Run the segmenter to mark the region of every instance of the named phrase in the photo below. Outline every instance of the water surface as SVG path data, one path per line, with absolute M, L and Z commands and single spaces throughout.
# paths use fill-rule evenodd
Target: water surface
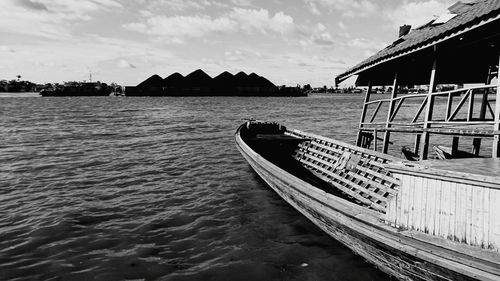
M 150 98 L 72 97 L 51 98 L 29 97 L 0 97 L 0 279 L 19 280 L 387 280 L 388 277 L 321 231 L 277 196 L 251 169 L 236 149 L 233 136 L 235 129 L 247 118 L 278 121 L 290 127 L 354 142 L 362 97 L 340 97 L 316 96 L 305 98 L 231 98 L 225 97 L 203 98 Z

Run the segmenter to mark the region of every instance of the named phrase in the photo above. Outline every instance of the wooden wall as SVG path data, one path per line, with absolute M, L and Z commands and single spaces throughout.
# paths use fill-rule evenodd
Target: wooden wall
M 429 178 L 424 176 L 401 174 L 394 174 L 401 181 L 399 193 L 389 201 L 386 214 L 386 222 L 399 228 L 416 230 L 471 245 L 499 251 L 500 245 L 500 189 L 461 183 L 444 179 Z

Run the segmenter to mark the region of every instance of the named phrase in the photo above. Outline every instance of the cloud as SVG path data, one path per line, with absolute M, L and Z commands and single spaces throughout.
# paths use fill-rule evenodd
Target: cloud
M 264 33 L 271 31 L 282 34 L 293 32 L 295 27 L 293 18 L 287 15 L 282 12 L 278 12 L 274 15 L 270 15 L 268 10 L 264 9 L 256 10 L 252 9 L 234 8 L 232 12 L 227 16 L 231 19 L 238 22 L 239 28 L 248 32 L 258 31 Z
M 374 14 L 377 10 L 377 5 L 369 0 L 304 0 L 309 7 L 311 12 L 316 15 L 321 14 L 322 7 L 330 11 L 334 11 L 333 10 L 341 12 L 341 15 L 345 17 L 365 17 L 369 15 Z
M 231 0 L 231 3 L 238 6 L 251 6 L 253 5 L 252 0 Z
M 15 53 L 15 50 L 8 46 L 0 46 L 0 52 L 9 53 Z
M 385 43 L 364 38 L 355 38 L 350 40 L 346 43 L 347 47 L 355 49 L 362 51 L 363 55 L 364 58 L 369 57 L 385 47 L 387 47 Z
M 210 6 L 212 3 L 208 1 L 204 1 L 182 0 L 155 0 L 153 1 L 149 1 L 146 7 L 147 10 L 152 11 L 166 10 L 177 11 L 177 12 L 182 11 L 195 9 L 196 10 L 201 10 L 206 8 L 204 7 Z
M 323 46 L 330 47 L 336 44 L 335 43 L 335 42 L 332 35 L 328 32 L 326 27 L 323 24 L 319 23 L 313 27 L 311 31 L 312 34 L 307 38 L 300 41 L 300 44 L 305 47 L 313 45 Z
M 118 62 L 117 66 L 121 68 L 136 68 L 136 66 L 127 61 L 123 59 L 122 59 Z
M 29 9 L 38 10 L 38 11 L 43 10 L 47 11 L 48 10 L 46 6 L 42 3 L 30 0 L 18 0 L 19 5 L 20 5 Z
M 257 32 L 265 34 L 271 32 L 282 34 L 293 32 L 295 27 L 293 18 L 281 12 L 271 15 L 267 10 L 263 9 L 258 10 L 238 8 L 233 8 L 231 11 L 219 17 L 213 18 L 207 15 L 185 16 L 175 16 L 171 17 L 163 16 L 155 16 L 147 18 L 140 22 L 129 23 L 122 26 L 126 29 L 144 33 L 149 35 L 160 36 L 166 41 L 176 43 L 184 43 L 187 39 L 204 37 L 218 33 L 228 33 L 242 31 L 248 33 L 246 34 Z
M 413 27 L 417 27 L 447 12 L 447 8 L 456 1 L 444 0 L 446 1 L 430 0 L 422 2 L 415 2 L 406 0 L 396 8 L 385 13 L 387 17 L 395 27 L 405 24 L 409 24 L 413 26 Z
M 127 29 L 148 34 L 150 35 L 161 36 L 167 41 L 175 43 L 184 43 L 186 39 L 193 38 L 202 37 L 209 34 L 219 32 L 229 32 L 236 29 L 236 23 L 228 18 L 217 18 L 213 19 L 208 16 L 176 16 L 172 17 L 158 16 L 149 18 L 144 22 L 125 24 L 123 27 Z
M 123 7 L 120 3 L 114 0 L 2 0 L 0 3 L 0 32 L 5 32 L 57 39 L 61 39 L 68 36 L 70 24 L 75 21 L 87 21 L 91 19 L 91 14 L 100 11 L 108 11 Z

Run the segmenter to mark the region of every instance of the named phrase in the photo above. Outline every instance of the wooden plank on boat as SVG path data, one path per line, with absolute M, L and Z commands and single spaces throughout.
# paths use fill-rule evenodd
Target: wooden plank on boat
M 270 140 L 289 141 L 296 141 L 298 142 L 303 141 L 307 141 L 310 139 L 304 138 L 300 138 L 292 136 L 281 134 L 256 134 L 255 139 L 256 140 Z
M 489 242 L 490 217 L 490 203 L 491 189 L 485 189 L 483 193 L 482 203 L 483 211 L 483 219 L 482 236 L 481 245 L 483 245 L 483 247 L 488 248 Z
M 420 230 L 420 228 L 422 217 L 421 205 L 423 205 L 422 189 L 421 178 L 418 178 L 412 177 L 411 180 L 412 181 L 414 186 L 413 188 L 414 192 L 413 194 L 414 198 L 413 203 L 413 224 L 412 224 L 414 229 Z
M 398 181 L 392 177 L 387 176 L 369 169 L 359 166 L 355 168 L 356 171 L 348 171 L 346 174 L 359 180 L 367 183 L 372 186 L 377 188 L 385 193 L 389 193 L 393 194 L 397 192 L 389 186 L 383 184 L 384 181 L 390 181 L 394 183 L 398 183 Z M 331 154 L 324 152 L 320 151 L 314 147 L 316 145 L 312 144 L 313 147 L 308 147 L 308 150 L 325 158 L 321 159 L 327 162 L 322 162 L 326 165 L 332 165 L 338 162 L 340 158 Z M 358 171 L 361 171 L 365 174 L 358 174 Z M 302 148 L 306 145 L 301 145 L 298 147 Z
M 402 200 L 402 214 L 401 221 L 403 225 L 404 228 L 407 229 L 409 228 L 408 220 L 410 212 L 410 194 L 411 188 L 405 188 L 401 190 Z M 405 175 L 405 180 L 404 178 L 405 183 L 410 181 L 410 177 Z
M 450 192 L 449 196 L 450 202 L 450 207 L 449 212 L 450 210 L 449 227 L 449 233 L 447 238 L 451 240 L 455 239 L 456 235 L 455 230 L 456 230 L 457 210 L 456 208 L 457 204 L 457 200 L 458 184 L 454 182 L 450 182 Z
M 427 218 L 426 207 L 428 203 L 427 197 L 428 195 L 428 188 L 429 190 L 428 183 L 428 179 L 426 178 L 414 177 L 414 181 L 421 186 L 423 199 L 422 203 L 420 207 L 421 213 L 421 219 L 420 223 L 419 228 L 420 231 L 425 232 L 426 228 Z
M 428 215 L 427 219 L 428 223 L 427 225 L 428 233 L 434 235 L 435 231 L 435 216 L 436 204 L 437 190 L 436 186 L 437 184 L 437 180 L 433 179 L 429 179 L 428 183 L 429 185 L 429 201 L 428 209 L 425 211 L 429 214 Z
M 434 235 L 438 236 L 439 235 L 440 235 L 441 230 L 440 219 L 441 209 L 441 205 L 443 189 L 442 190 L 443 181 L 439 180 L 437 180 L 435 185 L 436 191 L 435 204 L 436 208 L 435 209 L 436 213 L 434 215 L 435 230 Z
M 500 214 L 500 193 L 498 190 L 494 190 L 490 199 L 490 211 L 492 215 L 490 217 L 490 225 L 491 225 L 489 233 L 490 240 L 490 244 L 495 245 L 500 245 L 500 219 L 497 218 L 498 214 Z
M 369 195 L 371 198 L 368 199 L 370 202 L 381 206 L 376 210 L 384 210 L 386 202 L 386 198 L 385 197 L 362 186 L 331 171 L 330 170 L 315 164 L 308 161 L 301 160 L 302 163 L 309 163 L 309 166 L 313 167 L 322 172 L 329 177 L 329 181 L 333 183 L 332 179 L 337 180 L 339 184 L 343 186 L 343 190 L 347 189 L 346 185 L 352 187 L 353 192 L 357 194 L 364 198 L 363 195 Z M 326 165 L 331 167 L 331 163 L 310 154 L 305 154 L 304 156 L 309 159 Z M 356 196 L 357 200 L 360 196 Z
M 441 193 L 440 214 L 439 212 L 440 218 L 440 234 L 443 238 L 447 238 L 449 234 L 450 207 L 450 185 L 454 183 L 444 182 L 443 182 L 441 186 Z
M 472 240 L 472 213 L 473 209 L 472 202 L 473 204 L 472 195 L 472 186 L 468 185 L 466 187 L 466 227 L 465 240 L 467 244 L 471 244 Z
M 301 160 L 302 163 L 318 171 L 320 171 L 319 172 L 313 171 L 317 177 L 332 185 L 348 195 L 351 196 L 364 204 L 365 204 L 373 209 L 381 212 L 385 212 L 385 208 L 365 198 L 356 192 L 353 191 L 337 182 L 334 181 L 330 178 L 324 175 L 324 173 L 328 172 L 324 168 L 316 167 L 318 166 L 315 167 L 307 161 Z
M 457 240 L 461 242 L 465 242 L 466 232 L 466 218 L 467 192 L 466 185 L 464 184 L 457 184 L 458 190 L 458 195 L 457 202 L 458 200 L 457 208 L 456 235 Z

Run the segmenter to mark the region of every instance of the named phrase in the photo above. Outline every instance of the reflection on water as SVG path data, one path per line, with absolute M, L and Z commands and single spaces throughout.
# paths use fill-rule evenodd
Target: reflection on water
M 389 278 L 324 234 L 282 200 L 258 178 L 235 148 L 233 134 L 238 125 L 248 118 L 280 121 L 289 126 L 349 141 L 354 139 L 362 97 L 256 98 L 69 98 L 2 98 L 0 104 L 0 164 L 0 279 L 85 280 L 161 279 L 166 280 L 385 280 Z

